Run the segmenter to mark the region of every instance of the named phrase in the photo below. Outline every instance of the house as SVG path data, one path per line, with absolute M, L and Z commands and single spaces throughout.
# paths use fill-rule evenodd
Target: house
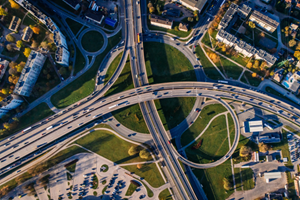
M 22 1 L 20 1 L 22 6 L 29 12 L 37 18 L 40 19 L 38 20 L 45 24 L 45 21 L 48 17 L 43 13 L 36 7 L 30 3 L 26 0 Z
M 68 67 L 69 65 L 69 60 L 70 54 L 68 50 L 64 47 L 63 46 L 59 46 L 56 51 L 55 56 L 55 61 L 59 64 L 63 66 Z
M 81 0 L 63 0 L 64 2 L 75 10 L 78 10 L 80 8 L 80 4 Z
M 258 26 L 270 32 L 274 32 L 277 28 L 279 24 L 280 23 L 275 20 L 274 20 L 266 15 L 263 14 L 256 10 L 254 10 L 252 14 L 250 16 L 249 20 L 256 23 L 257 25 Z
M 99 11 L 94 10 L 90 9 L 89 8 L 86 12 L 85 17 L 90 20 L 100 25 L 102 22 L 104 18 L 104 15 Z
M 4 60 L 0 62 L 0 81 L 2 79 L 4 75 L 9 64 L 9 61 L 5 60 Z
M 285 70 L 282 69 L 278 69 L 280 70 L 275 71 L 273 77 L 272 78 L 273 80 L 278 82 L 279 83 L 280 83 L 283 77 L 283 71 Z
M 16 32 L 17 31 L 19 26 L 21 22 L 21 19 L 15 16 L 14 15 L 9 26 L 9 30 L 14 31 L 12 32 Z
M 0 118 L 1 118 L 5 115 L 11 110 L 15 109 L 20 106 L 23 102 L 23 100 L 20 96 L 13 94 L 11 94 L 8 96 L 0 102 Z
M 23 69 L 21 73 L 21 75 L 16 85 L 14 90 L 14 94 L 16 94 L 24 96 L 29 97 L 32 90 L 38 78 L 46 59 L 46 56 L 36 51 L 32 50 Z
M 178 29 L 181 31 L 187 32 L 188 30 L 188 24 L 182 23 L 180 23 Z
M 33 33 L 32 29 L 30 27 L 26 27 L 23 34 L 22 40 L 26 42 L 30 42 L 31 36 L 32 38 Z
M 287 74 L 283 82 L 282 81 L 282 85 L 297 95 L 299 94 L 300 90 L 300 71 L 299 73 L 298 71 L 293 74 L 290 72 Z
M 245 121 L 244 124 L 244 132 L 246 133 L 261 132 L 263 131 L 263 121 L 261 120 L 248 120 L 250 121 Z
M 158 16 L 156 15 L 151 14 L 151 19 L 150 21 L 151 25 L 152 25 L 168 29 L 172 29 L 173 21 L 173 20 L 166 19 Z
M 298 27 L 298 25 L 292 23 L 290 26 L 291 31 L 292 31 L 291 35 L 294 39 L 297 35 Z
M 198 10 L 200 13 L 206 3 L 211 1 L 205 0 L 173 0 L 173 2 L 181 4 L 184 6 L 189 8 L 194 11 L 197 10 Z

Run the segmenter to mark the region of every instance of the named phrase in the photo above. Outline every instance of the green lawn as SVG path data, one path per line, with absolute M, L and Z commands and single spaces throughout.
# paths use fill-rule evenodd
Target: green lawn
M 177 31 L 173 29 L 168 29 L 156 26 L 149 24 L 148 23 L 148 28 L 151 30 L 161 31 L 170 33 L 175 35 L 179 37 L 186 37 L 191 33 L 191 29 L 187 32 L 181 31 Z M 171 28 L 174 28 L 174 24 L 173 27 Z
M 229 58 L 243 66 L 247 66 L 245 65 L 249 62 L 250 58 L 246 57 L 244 58 L 240 56 L 241 55 L 235 56 L 231 55 L 226 52 L 222 52 L 221 49 L 222 48 L 217 47 L 216 50 L 217 51 L 223 55 Z
M 244 161 L 239 155 L 239 151 L 241 147 L 241 146 L 245 145 L 251 147 L 252 151 L 258 151 L 258 147 L 256 143 L 253 142 L 247 138 L 242 135 L 240 135 L 240 137 L 238 145 L 235 151 L 232 156 L 233 160 L 233 163 L 236 164 L 241 162 Z
M 287 180 L 288 188 L 289 197 L 293 200 L 297 200 L 298 199 L 296 195 L 295 185 L 294 183 L 294 179 L 292 179 L 291 174 L 289 171 L 286 171 Z
M 205 106 L 202 110 L 199 117 L 197 119 L 190 128 L 183 133 L 181 137 L 181 145 L 184 146 L 188 144 L 196 138 L 204 129 L 212 118 L 216 115 L 223 112 L 227 111 L 227 110 L 223 105 L 219 104 L 210 104 L 212 105 Z
M 159 115 L 162 122 L 166 130 L 169 130 L 175 127 L 181 123 L 188 115 L 191 112 L 197 98 L 193 97 L 186 97 L 184 98 L 176 98 L 162 99 L 156 100 L 154 101 Z
M 119 56 L 116 56 L 116 57 L 111 63 L 106 73 L 104 80 L 104 85 L 108 82 L 116 70 L 119 64 L 123 54 L 123 50 L 122 52 L 117 55 Z
M 159 193 L 159 200 L 172 200 L 173 199 L 168 189 L 169 188 L 165 189 Z
M 120 75 L 116 81 L 105 94 L 105 96 L 109 96 L 124 91 L 134 88 L 131 72 L 131 70 L 129 56 L 128 57 L 126 63 Z
M 85 58 L 77 46 L 76 47 L 76 56 L 74 68 L 74 75 L 75 75 L 82 70 L 85 66 L 86 62 L 85 63 Z
M 128 151 L 129 150 L 131 146 L 138 146 L 124 140 L 120 138 L 114 134 L 108 131 L 104 131 L 100 130 L 102 131 L 95 131 L 75 141 L 78 144 L 104 157 L 118 164 L 124 163 L 141 162 L 146 160 L 140 158 L 138 154 L 131 156 L 129 156 Z M 151 157 L 147 160 L 151 160 L 152 158 Z
M 198 45 L 196 48 L 196 54 L 197 56 L 200 60 L 205 73 L 208 78 L 216 80 L 220 80 L 224 78 L 221 75 L 213 65 L 208 59 L 205 55 L 200 46 Z
M 231 190 L 226 192 L 223 186 L 223 178 L 226 178 L 232 182 L 232 178 L 231 165 L 230 160 L 227 160 L 227 161 L 220 165 L 216 167 L 203 170 L 201 169 L 193 169 L 194 174 L 203 186 L 204 191 L 206 195 L 209 200 L 220 200 L 227 199 L 234 191 L 232 188 Z
M 67 170 L 73 173 L 75 172 L 76 167 L 76 163 L 74 163 L 65 168 L 67 169 Z
M 9 192 L 10 191 L 17 187 L 18 185 L 17 180 L 16 182 L 16 178 L 15 178 L 11 180 L 2 185 L 0 185 L 0 190 L 4 187 L 8 187 Z M 32 176 L 27 172 L 26 172 L 20 176 L 24 177 L 23 178 L 23 179 L 22 183 L 32 178 Z M 2 198 L 2 196 L 0 193 L 0 197 Z
M 254 188 L 255 186 L 255 182 L 254 184 L 253 177 L 254 173 L 253 173 L 252 169 L 248 168 L 242 168 L 241 170 L 242 182 L 243 186 L 243 190 L 250 190 Z
M 248 71 L 245 71 L 243 76 L 245 76 L 248 80 L 250 84 L 251 85 L 257 87 L 258 87 L 261 82 L 261 79 L 259 78 L 252 77 L 252 73 Z M 241 81 L 247 84 L 248 84 L 248 83 L 244 77 L 240 79 L 242 80 Z
M 241 191 L 242 190 L 241 177 L 240 168 L 234 168 L 234 175 L 235 179 L 236 189 L 237 191 Z
M 86 33 L 85 33 L 82 38 L 81 42 L 82 46 L 86 51 L 91 52 L 96 52 L 96 51 L 100 50 L 104 43 L 104 39 L 102 35 L 102 34 L 97 31 L 90 31 Z
M 233 144 L 235 136 L 235 128 L 234 123 L 232 117 L 230 113 L 227 114 L 228 120 L 228 122 L 230 134 L 230 139 L 231 145 Z
M 142 133 L 149 133 L 148 129 L 145 122 L 139 106 L 139 104 L 137 104 L 117 110 L 112 112 L 113 115 L 117 120 L 118 121 L 126 127 L 134 131 Z
M 63 108 L 68 106 L 76 102 L 92 93 L 95 87 L 95 77 L 97 73 L 99 67 L 106 54 L 111 50 L 111 48 L 118 44 L 121 38 L 121 32 L 119 32 L 119 33 L 112 37 L 108 39 L 108 45 L 104 52 L 96 57 L 95 61 L 91 68 L 86 72 L 83 74 L 78 78 L 56 93 L 51 97 L 51 101 L 55 107 L 59 108 Z
M 122 167 L 131 172 L 133 172 L 137 175 L 143 178 L 153 187 L 157 188 L 163 185 L 164 183 L 164 182 L 158 169 L 155 163 L 150 163 L 152 164 L 143 164 L 141 169 L 138 169 L 136 165 L 122 166 Z
M 300 132 L 288 126 L 284 126 L 284 128 L 288 129 L 289 131 L 294 133 L 295 134 L 299 135 L 300 137 Z
M 28 13 L 27 14 L 22 23 L 22 24 L 26 26 L 33 25 L 37 24 L 38 21 L 37 20 L 32 14 Z
M 157 83 L 169 82 L 178 81 L 196 81 L 196 76 L 192 65 L 188 59 L 177 49 L 169 45 L 160 43 L 152 42 L 144 42 L 144 51 L 145 61 L 149 82 L 150 84 Z
M 46 103 L 41 103 L 25 114 L 19 118 L 19 122 L 18 126 L 14 129 L 13 129 L 8 132 L 6 132 L 0 136 L 0 139 L 2 139 L 9 136 L 10 135 L 24 129 L 41 120 L 45 118 L 54 114 L 55 114 L 48 106 Z
M 212 47 L 212 45 L 209 37 L 209 33 L 207 32 L 206 31 L 205 35 L 204 35 L 202 40 L 201 41 L 201 42 L 210 47 Z
M 137 188 L 137 186 L 131 183 L 130 184 L 127 190 L 125 195 L 127 196 L 131 196 L 135 191 Z
M 226 117 L 223 115 L 214 119 L 202 136 L 194 143 L 185 149 L 188 159 L 194 162 L 199 163 L 206 163 L 213 162 L 220 159 L 222 157 L 228 152 L 229 148 L 228 140 L 228 136 L 226 122 Z M 200 149 L 192 149 L 193 146 L 197 144 L 201 139 L 203 141 L 201 147 L 198 148 Z
M 72 31 L 74 35 L 75 37 L 76 35 L 83 26 L 82 24 L 69 18 L 67 18 L 66 21 L 68 25 Z
M 282 151 L 282 155 L 284 159 L 286 157 L 288 158 L 288 162 L 285 165 L 288 167 L 293 169 L 293 165 L 290 158 L 290 154 L 288 144 L 287 136 L 288 132 L 286 130 L 282 129 L 282 133 L 283 139 L 282 138 L 281 142 L 277 143 L 272 143 L 271 146 L 272 144 L 272 149 L 275 150 L 280 150 Z

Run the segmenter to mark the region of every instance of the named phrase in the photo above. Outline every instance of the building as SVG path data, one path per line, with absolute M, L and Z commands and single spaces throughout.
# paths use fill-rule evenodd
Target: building
M 257 143 L 277 143 L 281 141 L 280 134 L 278 133 L 266 133 L 262 135 L 260 135 L 255 139 L 257 139 Z
M 266 155 L 266 161 L 268 162 L 272 162 L 273 160 L 273 156 L 271 155 Z
M 9 61 L 5 60 L 4 60 L 0 62 L 0 81 L 2 79 L 4 75 L 9 64 Z
M 16 94 L 24 96 L 29 97 L 32 90 L 36 82 L 46 59 L 46 56 L 36 51 L 32 50 L 28 58 L 24 68 L 22 71 L 21 75 L 15 87 L 14 92 Z
M 45 24 L 45 21 L 48 17 L 37 8 L 26 0 L 22 1 L 19 2 L 21 2 L 21 6 L 22 6 L 29 12 L 37 18 L 40 19 L 38 20 Z
M 150 21 L 151 25 L 152 25 L 168 29 L 172 29 L 173 21 L 173 20 L 166 19 L 153 14 L 151 15 L 151 19 Z
M 1 118 L 5 115 L 11 110 L 15 109 L 21 105 L 23 101 L 23 100 L 20 96 L 12 94 L 9 95 L 9 96 L 4 99 L 0 102 L 0 118 Z
M 81 0 L 63 0 L 64 2 L 75 10 L 78 10 L 80 8 L 80 4 Z
M 299 189 L 300 183 L 300 177 L 299 176 L 295 176 L 294 182 L 296 194 L 299 198 L 300 195 Z
M 57 47 L 62 46 L 66 48 L 67 50 L 68 48 L 68 47 L 66 39 L 64 35 L 59 31 L 55 31 L 53 36 L 54 42 Z
M 104 18 L 104 16 L 101 12 L 97 11 L 94 11 L 90 9 L 88 9 L 85 16 L 86 18 L 98 24 L 101 24 Z
M 246 133 L 261 132 L 263 131 L 263 121 L 261 120 L 253 120 L 251 121 L 245 121 L 244 124 L 244 132 Z
M 32 29 L 30 27 L 26 27 L 23 34 L 22 40 L 26 42 L 30 42 L 31 36 L 32 38 L 33 33 Z
M 244 41 L 240 40 L 236 37 L 223 29 L 220 29 L 217 34 L 216 39 L 219 41 L 224 43 L 229 46 L 234 48 L 237 51 L 247 57 L 251 57 L 254 56 L 256 60 L 257 59 L 260 59 L 266 61 L 269 66 L 272 66 L 277 60 L 278 59 L 274 56 L 261 49 L 257 49 Z
M 193 10 L 193 11 L 198 10 L 199 10 L 199 12 L 201 11 L 206 3 L 210 1 L 206 0 L 173 0 L 173 2 L 179 3 L 186 7 L 187 7 Z
M 63 66 L 68 67 L 69 65 L 69 60 L 70 54 L 68 50 L 62 46 L 61 46 L 57 48 L 55 56 L 55 61 L 59 64 Z
M 278 82 L 279 83 L 280 83 L 283 77 L 283 71 L 285 70 L 281 69 L 278 69 L 280 70 L 276 70 L 272 78 L 273 80 Z
M 300 10 L 300 3 L 298 1 L 295 6 L 296 9 Z
M 180 23 L 178 29 L 181 31 L 188 32 L 188 24 L 182 23 Z
M 257 26 L 258 26 L 270 32 L 274 32 L 277 28 L 279 24 L 280 23 L 263 14 L 256 10 L 254 10 L 249 19 L 251 21 L 256 22 Z
M 117 22 L 116 20 L 106 17 L 104 23 L 105 21 L 105 24 L 109 25 L 107 26 L 115 27 L 115 26 Z
M 266 180 L 266 183 L 269 183 L 269 180 L 272 179 L 277 179 L 282 177 L 281 174 L 281 172 L 266 172 L 265 171 L 264 176 Z
M 283 82 L 282 81 L 282 85 L 288 89 L 296 94 L 296 95 L 299 94 L 300 90 L 299 88 L 300 86 L 300 71 L 299 73 L 298 71 L 293 74 L 290 72 L 287 74 Z
M 9 30 L 14 31 L 12 32 L 16 32 L 17 31 L 19 26 L 21 22 L 21 19 L 15 16 L 14 15 L 9 26 Z

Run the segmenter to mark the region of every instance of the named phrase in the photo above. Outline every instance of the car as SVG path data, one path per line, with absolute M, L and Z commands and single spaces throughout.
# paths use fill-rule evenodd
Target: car
M 193 122 L 192 120 L 189 124 L 191 124 L 189 125 L 193 124 Z
M 43 133 L 41 134 L 42 136 L 47 134 L 48 133 Z
M 193 111 L 198 112 L 199 112 L 199 109 L 197 108 Z
M 78 124 L 78 126 L 80 126 L 84 124 L 85 123 L 82 123 Z

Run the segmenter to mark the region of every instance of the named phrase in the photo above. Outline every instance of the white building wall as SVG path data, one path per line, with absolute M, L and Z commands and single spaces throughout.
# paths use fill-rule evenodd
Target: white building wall
M 58 61 L 57 63 L 62 65 L 66 67 L 70 66 L 69 65 L 69 60 L 70 54 L 68 50 L 64 48 L 63 49 L 62 55 L 62 59 L 59 63 Z
M 169 25 L 158 23 L 151 21 L 151 25 L 152 25 L 164 28 L 168 29 L 172 29 L 172 25 L 173 24 Z

